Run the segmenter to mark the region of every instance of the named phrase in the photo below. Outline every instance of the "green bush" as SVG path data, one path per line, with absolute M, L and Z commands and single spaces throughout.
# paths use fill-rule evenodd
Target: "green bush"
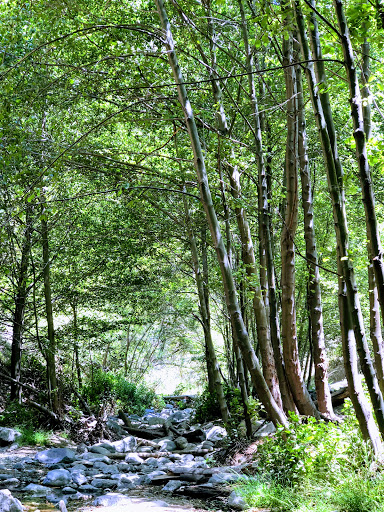
M 0 415 L 0 426 L 9 427 L 14 427 L 16 426 L 20 427 L 25 426 L 31 428 L 36 428 L 40 426 L 44 420 L 44 415 L 35 409 L 28 407 L 24 404 L 19 404 L 16 400 L 7 404 L 6 408 Z
M 113 409 L 121 408 L 131 413 L 142 414 L 146 408 L 151 406 L 156 396 L 154 391 L 149 389 L 143 385 L 137 385 L 127 381 L 123 376 L 109 372 L 102 371 L 101 369 L 96 369 L 89 381 L 83 386 L 82 391 L 83 396 L 87 401 L 91 407 L 99 408 L 103 404 L 107 404 Z
M 384 479 L 379 471 L 380 467 L 373 463 L 374 459 L 369 446 L 362 438 L 349 400 L 344 410 L 344 420 L 339 424 L 321 421 L 317 421 L 313 418 L 300 418 L 291 414 L 289 428 L 279 428 L 275 436 L 266 439 L 258 448 L 254 463 L 256 473 L 254 477 L 245 482 L 240 483 L 239 489 L 250 506 L 267 508 L 274 512 L 384 512 Z
M 21 437 L 17 441 L 19 445 L 24 446 L 45 446 L 49 445 L 50 439 L 52 432 L 48 431 L 37 430 L 29 428 L 20 428 Z

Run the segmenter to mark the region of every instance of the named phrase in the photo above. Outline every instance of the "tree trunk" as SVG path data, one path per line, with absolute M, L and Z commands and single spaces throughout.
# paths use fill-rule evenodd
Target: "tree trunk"
M 171 29 L 162 0 L 156 0 L 157 7 L 163 31 L 164 40 L 170 65 L 178 90 L 179 100 L 183 110 L 194 156 L 194 163 L 200 190 L 200 195 L 207 219 L 220 267 L 225 293 L 227 306 L 233 328 L 243 355 L 258 393 L 259 397 L 271 418 L 275 424 L 288 425 L 284 414 L 273 398 L 265 381 L 257 359 L 249 339 L 239 307 L 234 279 L 221 233 L 220 227 L 213 204 L 201 146 L 191 104 L 188 98 L 182 73 L 176 57 Z
M 229 412 L 225 398 L 220 373 L 219 366 L 216 355 L 211 333 L 211 329 L 209 303 L 207 282 L 204 283 L 203 276 L 200 269 L 197 246 L 195 237 L 192 226 L 187 198 L 183 193 L 183 198 L 187 230 L 189 238 L 193 265 L 196 283 L 199 299 L 199 307 L 204 334 L 207 363 L 208 378 L 210 393 L 215 392 L 218 400 L 222 417 L 225 424 L 229 422 Z M 202 257 L 206 262 L 206 254 Z M 206 245 L 205 240 L 203 240 L 203 245 Z M 202 251 L 206 253 L 206 247 Z M 207 281 L 207 274 L 205 278 Z
M 59 410 L 59 402 L 57 382 L 56 371 L 56 363 L 55 359 L 56 355 L 56 348 L 54 327 L 53 318 L 53 313 L 50 280 L 49 240 L 48 237 L 48 229 L 47 222 L 45 218 L 45 208 L 42 209 L 41 227 L 43 254 L 43 265 L 44 289 L 46 316 L 48 329 L 48 345 L 46 350 L 47 372 L 50 400 L 52 409 L 56 414 Z
M 295 289 L 295 251 L 294 240 L 297 226 L 298 208 L 298 192 L 297 145 L 298 135 L 297 130 L 296 79 L 295 66 L 286 67 L 284 72 L 285 76 L 287 105 L 287 134 L 285 168 L 286 198 L 285 217 L 281 237 L 281 250 L 282 272 L 281 277 L 282 299 L 282 309 L 281 332 L 286 373 L 296 405 L 300 413 L 317 417 L 319 414 L 313 402 L 305 385 L 299 359 L 296 324 Z M 293 63 L 293 38 L 291 34 L 289 39 L 283 41 L 283 64 L 287 66 Z
M 345 207 L 343 173 L 342 167 L 337 150 L 337 141 L 328 92 L 324 92 L 320 95 L 326 129 L 330 146 L 327 151 L 331 153 L 325 156 L 329 190 L 332 199 L 334 222 L 341 266 L 347 289 L 347 295 L 354 328 L 355 336 L 360 363 L 367 385 L 381 434 L 384 435 L 384 403 L 369 352 L 354 271 L 353 263 L 349 256 L 349 237 Z M 311 38 L 317 72 L 317 78 L 326 88 L 326 76 L 322 56 L 320 40 L 316 16 L 312 13 L 310 23 Z M 367 169 L 366 153 L 364 154 L 365 141 L 363 124 L 360 125 L 358 107 L 352 109 L 357 152 L 361 152 L 362 157 L 359 161 L 360 174 L 366 173 Z M 343 50 L 347 64 L 348 78 L 351 88 L 351 97 L 357 102 L 359 94 L 354 84 L 353 89 L 357 95 L 352 94 L 352 75 L 348 74 L 353 66 L 347 45 L 347 28 L 342 22 L 343 13 L 340 9 L 341 5 L 338 1 L 335 6 L 341 25 L 340 31 L 344 34 L 342 41 Z M 370 196 L 371 189 L 369 180 L 364 183 L 366 190 L 362 192 L 367 201 L 366 206 L 373 207 L 373 197 Z M 380 259 L 374 260 L 380 265 Z M 311 3 L 315 8 L 315 0 Z M 381 272 L 376 273 L 375 269 L 376 278 Z M 369 221 L 375 220 L 371 216 Z
M 13 318 L 12 345 L 11 350 L 11 376 L 16 382 L 20 381 L 21 375 L 21 366 L 22 344 L 24 325 L 24 314 L 28 291 L 27 287 L 28 269 L 31 249 L 32 223 L 31 207 L 27 205 L 26 212 L 26 217 L 21 254 L 21 258 L 19 270 L 17 278 L 17 284 L 15 302 L 15 308 Z M 21 387 L 14 382 L 11 382 L 11 400 L 16 400 L 21 401 Z
M 339 279 L 343 279 L 343 286 L 339 296 L 349 294 L 346 281 L 353 276 L 353 268 L 346 252 L 347 231 L 344 204 L 344 190 L 340 187 L 343 178 L 337 168 L 341 167 L 338 160 L 335 134 L 330 109 L 324 101 L 327 111 L 327 116 L 323 110 L 323 103 L 320 98 L 311 54 L 309 48 L 303 17 L 298 1 L 295 1 L 295 13 L 296 21 L 299 31 L 300 42 L 304 60 L 307 61 L 306 73 L 311 100 L 319 132 L 327 174 L 328 182 L 332 201 L 335 226 L 337 240 Z M 352 323 L 350 301 L 348 297 L 348 306 L 344 300 L 339 302 L 340 314 L 342 321 L 342 334 L 345 368 L 351 395 L 354 397 L 353 403 L 360 427 L 364 435 L 368 436 L 377 454 L 381 451 L 375 430 L 371 426 L 371 414 L 369 410 L 358 397 L 359 391 L 355 377 L 354 358 L 355 348 L 349 319 Z M 319 58 L 320 45 L 318 35 L 314 34 L 316 26 L 311 18 L 311 23 L 313 47 L 317 49 L 315 59 Z
M 79 355 L 78 335 L 77 312 L 77 307 L 75 303 L 75 301 L 72 305 L 73 317 L 73 327 L 74 343 L 74 347 L 75 363 L 77 378 L 79 387 L 81 390 L 82 384 L 82 379 L 80 362 Z
M 314 223 L 313 200 L 312 186 L 309 165 L 306 137 L 306 129 L 301 69 L 299 65 L 296 69 L 298 114 L 298 147 L 302 194 L 302 203 L 304 215 L 304 233 L 308 271 L 308 300 L 311 330 L 312 352 L 315 369 L 315 384 L 317 396 L 317 404 L 319 411 L 329 417 L 334 416 L 328 381 L 328 364 L 326 353 L 323 325 L 322 303 L 321 299 L 320 278 Z M 311 363 L 309 369 L 309 379 L 311 374 Z
M 375 367 L 381 392 L 384 394 L 384 346 L 381 328 L 380 315 L 380 307 L 378 297 L 378 293 L 373 264 L 373 258 L 371 245 L 369 239 L 369 233 L 367 233 L 367 245 L 369 258 L 368 273 L 369 298 L 370 308 L 370 336 L 373 348 L 374 355 Z M 367 85 L 370 75 L 370 44 L 366 38 L 362 45 L 363 65 L 363 79 L 364 81 L 362 89 L 362 105 L 365 137 L 368 142 L 371 137 L 371 109 L 369 101 L 370 93 Z

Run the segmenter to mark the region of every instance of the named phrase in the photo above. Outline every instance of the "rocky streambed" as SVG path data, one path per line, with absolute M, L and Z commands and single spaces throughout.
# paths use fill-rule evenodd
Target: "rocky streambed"
M 178 410 L 169 405 L 159 413 L 148 409 L 143 417 L 132 415 L 125 418 L 125 422 L 115 417 L 108 418 L 109 428 L 114 430 L 117 441 L 105 440 L 92 445 L 81 444 L 70 447 L 51 448 L 35 452 L 17 450 L 17 433 L 11 429 L 0 429 L 0 440 L 7 445 L 0 454 L 0 512 L 17 512 L 23 510 L 23 504 L 39 503 L 33 508 L 42 510 L 42 503 L 49 503 L 62 509 L 84 509 L 90 511 L 100 507 L 106 512 L 112 507 L 114 512 L 120 510 L 140 512 L 147 510 L 179 511 L 203 509 L 208 499 L 210 511 L 214 502 L 214 510 L 242 510 L 247 507 L 242 498 L 231 489 L 231 484 L 246 476 L 244 472 L 251 464 L 240 464 L 233 466 L 214 465 L 212 455 L 227 434 L 224 428 L 219 425 L 191 425 L 192 409 Z M 268 435 L 274 428 L 268 423 L 260 423 L 256 436 Z M 194 499 L 199 500 L 197 508 L 191 508 Z M 132 431 L 141 435 L 126 435 Z

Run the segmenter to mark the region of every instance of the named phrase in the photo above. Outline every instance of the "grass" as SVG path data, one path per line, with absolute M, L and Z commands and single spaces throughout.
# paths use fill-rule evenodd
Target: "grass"
M 25 427 L 21 427 L 18 429 L 22 435 L 17 441 L 20 446 L 46 446 L 50 443 L 50 439 L 53 433 L 50 431 L 37 430 Z
M 337 485 L 327 485 L 326 481 L 319 483 L 309 481 L 294 485 L 282 484 L 272 481 L 268 482 L 260 478 L 252 479 L 242 483 L 238 490 L 244 498 L 250 507 L 269 509 L 273 512 L 384 512 L 384 480 L 382 476 L 372 479 L 361 474 L 357 474 L 346 478 Z

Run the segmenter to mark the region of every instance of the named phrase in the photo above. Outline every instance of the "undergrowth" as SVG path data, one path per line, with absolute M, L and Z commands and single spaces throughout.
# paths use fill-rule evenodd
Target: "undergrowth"
M 255 473 L 253 477 L 239 483 L 238 490 L 251 507 L 264 508 L 276 512 L 384 512 L 384 479 L 383 468 L 375 462 L 369 446 L 362 438 L 349 400 L 343 412 L 344 420 L 339 424 L 307 418 L 302 421 L 295 415 L 291 415 L 289 428 L 280 428 L 274 437 L 266 439 L 259 447 L 254 460 Z

